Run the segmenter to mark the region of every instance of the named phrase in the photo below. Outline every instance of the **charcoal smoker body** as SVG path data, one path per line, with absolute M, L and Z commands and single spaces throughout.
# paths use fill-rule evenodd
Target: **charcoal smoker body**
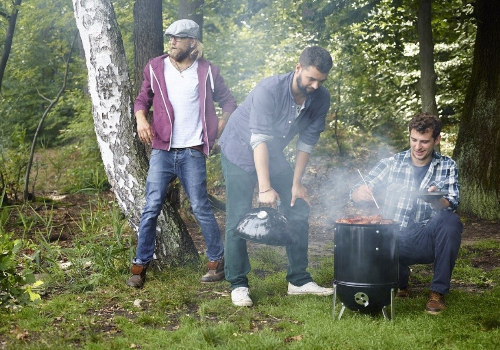
M 391 319 L 394 318 L 393 300 L 398 286 L 398 268 L 399 264 L 398 257 L 397 240 L 398 224 L 352 224 L 336 223 L 334 229 L 334 290 L 332 315 L 335 319 L 335 304 L 337 296 L 342 304 L 338 319 L 340 319 L 346 307 L 353 311 L 371 314 L 382 311 L 384 318 L 388 319 L 386 307 L 391 305 Z

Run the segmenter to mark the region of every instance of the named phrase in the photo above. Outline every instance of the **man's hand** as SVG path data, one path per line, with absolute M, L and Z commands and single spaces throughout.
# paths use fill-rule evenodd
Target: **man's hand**
M 221 118 L 218 123 L 218 129 L 216 138 L 219 139 L 230 117 L 231 113 L 225 112 L 223 112 Z
M 140 110 L 136 112 L 137 130 L 139 138 L 141 141 L 146 143 L 150 145 L 152 143 L 153 135 L 153 131 L 146 117 L 146 115 L 145 111 Z
M 227 122 L 225 120 L 221 119 L 219 119 L 218 126 L 217 134 L 216 138 L 219 139 L 225 127 Z
M 306 188 L 301 184 L 294 184 L 292 187 L 291 194 L 292 192 L 292 197 L 290 205 L 294 206 L 296 200 L 300 198 L 304 200 L 310 207 L 311 205 L 311 199 L 308 194 Z
M 438 211 L 442 209 L 447 208 L 450 204 L 448 200 L 443 197 L 439 197 L 435 198 L 435 197 L 428 196 L 421 199 L 423 200 L 431 205 L 434 209 L 434 210 Z M 435 186 L 431 186 L 430 188 L 429 186 L 428 192 L 434 192 L 439 190 L 439 188 Z
M 372 189 L 368 187 L 369 186 L 363 184 L 363 185 L 359 186 L 357 189 L 352 192 L 351 197 L 354 202 L 369 201 L 373 201 L 373 196 Z
M 277 204 L 277 201 L 281 200 L 280 199 L 279 194 L 272 188 L 267 191 L 265 191 L 261 193 L 259 193 L 259 205 L 263 206 L 268 207 L 276 208 Z

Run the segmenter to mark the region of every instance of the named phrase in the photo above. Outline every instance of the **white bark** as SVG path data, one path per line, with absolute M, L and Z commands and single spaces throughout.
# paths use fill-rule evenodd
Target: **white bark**
M 88 72 L 89 91 L 92 99 L 94 126 L 106 173 L 120 208 L 129 219 L 130 226 L 137 232 L 144 203 L 145 184 L 147 164 L 144 149 L 136 136 L 136 126 L 132 111 L 131 87 L 123 44 L 112 5 L 110 0 L 73 0 L 74 11 L 77 25 L 85 53 Z M 162 265 L 178 264 L 184 261 L 197 259 L 197 251 L 184 225 L 170 206 L 165 205 L 158 221 L 157 234 L 156 255 Z

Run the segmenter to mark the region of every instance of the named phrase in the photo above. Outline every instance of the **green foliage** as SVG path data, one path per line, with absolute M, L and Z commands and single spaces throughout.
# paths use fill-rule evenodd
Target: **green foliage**
M 46 203 L 42 214 L 30 206 L 24 206 L 17 211 L 18 221 L 21 225 L 22 238 L 18 240 L 16 244 L 27 244 L 31 239 L 34 243 L 29 247 L 32 252 L 32 268 L 35 268 L 46 277 L 44 280 L 46 288 L 68 288 L 75 291 L 90 290 L 95 288 L 114 276 L 123 274 L 128 268 L 128 263 L 132 257 L 133 249 L 132 236 L 130 230 L 126 225 L 127 220 L 114 203 L 92 196 L 89 201 L 89 208 L 81 212 L 80 218 L 70 218 L 75 221 L 78 229 L 71 238 L 71 247 L 63 246 L 58 239 L 64 235 L 67 240 L 72 233 L 57 226 L 54 222 L 54 211 Z M 7 224 L 6 220 L 1 223 L 2 231 Z M 20 257 L 15 257 L 18 262 Z
M 4 219 L 0 218 L 0 309 L 14 309 L 26 305 L 35 300 L 40 299 L 39 295 L 33 292 L 30 285 L 35 282 L 33 271 L 31 271 L 31 259 L 23 255 L 22 250 L 24 244 L 21 239 L 13 239 L 13 233 L 5 232 L 3 228 L 3 223 Z M 0 217 L 4 217 L 8 209 L 1 209 L 0 213 Z
M 207 160 L 206 166 L 207 168 L 207 184 L 211 189 L 220 188 L 224 186 L 224 179 L 222 173 L 220 159 L 220 154 L 215 155 L 211 155 Z
M 328 138 L 324 141 L 344 143 L 349 149 L 349 136 L 352 130 L 371 135 L 395 148 L 406 147 L 405 127 L 408 118 L 420 109 L 419 96 L 415 87 L 419 79 L 418 46 L 416 32 L 416 6 L 413 1 L 405 0 L 395 3 L 389 0 L 370 3 L 364 1 L 340 2 L 301 0 L 290 0 L 278 2 L 254 1 L 247 2 L 207 0 L 204 5 L 204 36 L 205 56 L 221 67 L 222 74 L 238 101 L 242 101 L 259 80 L 267 76 L 292 71 L 300 53 L 305 46 L 314 44 L 321 45 L 331 52 L 334 59 L 334 66 L 325 85 L 332 94 L 331 121 L 335 117 L 339 121 L 336 140 Z M 7 136 L 16 125 L 23 125 L 28 139 L 32 136 L 41 114 L 60 87 L 65 57 L 69 51 L 69 45 L 76 30 L 71 0 L 46 1 L 22 2 L 11 55 L 4 80 L 0 106 L 0 130 Z M 433 31 L 435 46 L 435 65 L 438 78 L 438 105 L 446 122 L 454 123 L 459 118 L 465 90 L 464 85 L 469 78 L 475 27 L 471 18 L 472 5 L 468 2 L 453 0 L 445 2 L 433 2 Z M 101 189 L 108 187 L 94 136 L 90 99 L 82 90 L 86 83 L 86 69 L 82 59 L 73 54 L 67 90 L 46 120 L 40 139 L 43 147 L 61 146 L 76 141 L 76 147 L 88 164 L 96 165 L 69 174 L 72 180 L 66 190 Z M 133 71 L 133 3 L 125 0 L 113 0 L 130 70 Z M 176 19 L 178 2 L 164 2 L 164 27 Z M 334 123 L 329 123 L 327 132 L 333 133 Z M 455 132 L 446 130 L 452 143 Z M 0 40 L 6 35 L 0 32 Z
M 242 101 L 259 80 L 267 76 L 292 71 L 300 53 L 305 46 L 314 44 L 324 46 L 334 57 L 334 66 L 325 85 L 332 95 L 332 112 L 345 127 L 353 126 L 359 128 L 362 133 L 369 133 L 396 148 L 405 147 L 407 142 L 405 131 L 408 119 L 421 109 L 420 98 L 416 89 L 420 76 L 416 27 L 417 15 L 415 2 L 407 0 L 401 1 L 397 7 L 392 0 L 385 0 L 363 8 L 368 2 L 356 1 L 351 3 L 322 1 L 290 0 L 281 2 L 253 2 L 245 4 L 237 1 L 221 2 L 210 1 L 205 3 L 204 40 L 206 56 L 220 66 L 223 74 L 238 101 Z M 456 0 L 451 2 L 434 2 L 432 8 L 435 51 L 435 68 L 437 75 L 437 101 L 439 110 L 447 123 L 455 123 L 460 117 L 466 83 L 470 74 L 475 26 L 470 15 L 473 5 Z M 232 20 L 220 20 L 221 16 Z
M 65 95 L 64 102 L 75 107 L 75 114 L 65 129 L 61 130 L 58 141 L 63 144 L 68 144 L 67 149 L 67 153 L 72 153 L 76 154 L 76 161 L 88 164 L 91 166 L 66 168 L 66 178 L 64 190 L 69 192 L 88 191 L 103 191 L 110 188 L 104 169 L 97 142 L 95 135 L 91 107 L 91 101 L 83 95 L 81 91 L 71 91 Z M 67 160 L 68 155 L 63 159 Z M 64 106 L 63 103 L 60 107 Z
M 29 144 L 25 142 L 25 130 L 16 125 L 9 136 L 5 138 L 0 138 L 0 165 L 0 190 L 4 190 L 6 195 L 5 199 L 21 200 L 24 183 L 24 178 L 29 156 Z
M 62 84 L 65 67 L 64 58 L 68 55 L 73 37 L 77 33 L 71 0 L 57 0 L 55 1 L 23 1 L 19 10 L 14 39 L 10 56 L 2 85 L 2 93 L 0 97 L 0 129 L 6 132 L 14 129 L 15 125 L 22 125 L 26 130 L 27 137 L 32 138 L 42 114 L 60 89 Z M 45 121 L 41 136 L 47 142 L 52 142 L 59 133 L 59 130 L 65 127 L 74 114 L 73 106 L 66 104 L 65 106 L 50 112 Z M 68 90 L 76 89 L 81 90 L 86 82 L 85 66 L 78 55 L 73 55 L 68 80 Z M 0 40 L 5 39 L 0 32 Z

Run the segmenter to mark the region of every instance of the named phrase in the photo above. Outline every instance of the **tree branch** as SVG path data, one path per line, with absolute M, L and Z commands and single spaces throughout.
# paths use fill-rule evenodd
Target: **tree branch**
M 56 97 L 50 104 L 45 111 L 40 120 L 38 126 L 34 135 L 31 147 L 29 159 L 25 175 L 23 198 L 26 202 L 29 196 L 28 191 L 30 171 L 32 166 L 37 138 L 45 119 L 52 108 L 58 102 L 60 97 L 64 91 L 66 87 L 69 70 L 69 65 L 74 48 L 76 40 L 78 36 L 78 30 L 74 37 L 72 42 L 70 51 L 66 60 L 66 64 L 64 76 L 63 81 L 61 88 L 57 94 Z

